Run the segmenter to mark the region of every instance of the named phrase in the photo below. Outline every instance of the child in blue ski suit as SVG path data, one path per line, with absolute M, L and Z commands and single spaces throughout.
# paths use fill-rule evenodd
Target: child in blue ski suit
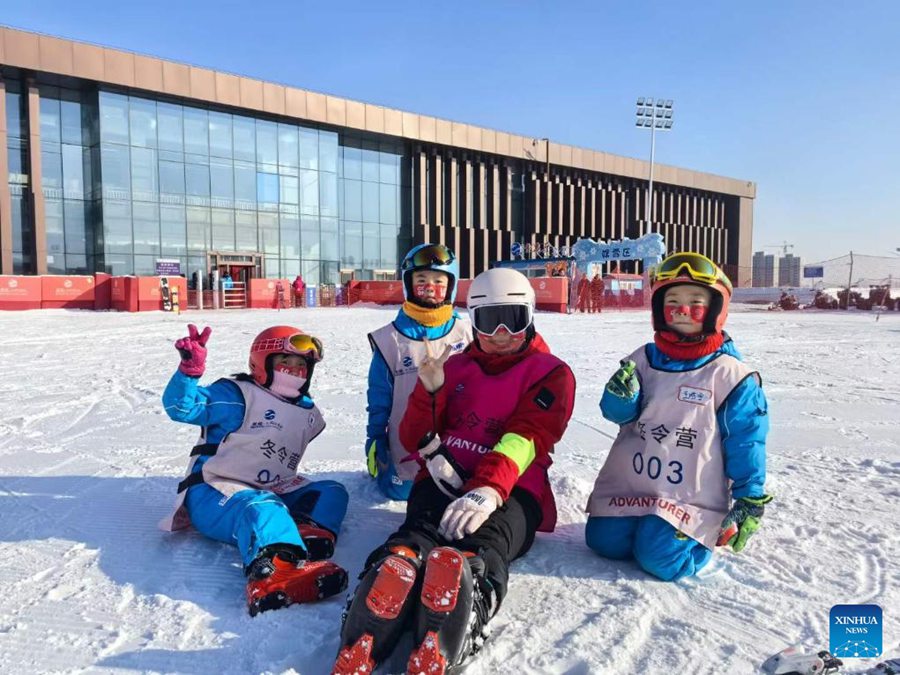
M 462 352 L 472 339 L 471 324 L 453 310 L 459 267 L 452 251 L 443 245 L 423 244 L 412 248 L 400 264 L 405 301 L 393 322 L 368 335 L 373 353 L 368 376 L 368 415 L 366 449 L 368 471 L 384 495 L 390 499 L 406 501 L 418 470 L 417 463 L 407 460 L 408 450 L 403 448 L 399 436 L 399 425 L 417 380 L 418 366 L 426 356 L 423 338 L 436 345 L 440 351 L 448 344 L 453 354 Z
M 723 330 L 732 289 L 730 281 L 712 261 L 696 253 L 679 253 L 666 258 L 652 273 L 652 313 L 655 339 L 626 358 L 605 389 L 600 404 L 603 417 L 622 426 L 598 476 L 588 506 L 586 544 L 604 558 L 633 559 L 647 572 L 665 581 L 693 575 L 709 562 L 716 546 L 729 544 L 739 552 L 759 526 L 769 496 L 765 494 L 766 461 L 765 440 L 768 429 L 767 405 L 758 374 L 743 364 L 737 348 Z
M 314 366 L 322 357 L 321 342 L 293 327 L 277 326 L 265 330 L 252 341 L 249 363 L 250 374 L 219 379 L 207 387 L 198 385 L 205 368 L 206 346 L 211 330 L 208 326 L 201 333 L 191 324 L 188 336 L 174 343 L 183 360 L 164 391 L 163 404 L 171 420 L 201 426 L 200 436 L 192 451 L 185 479 L 179 485 L 175 512 L 160 525 L 170 531 L 192 525 L 207 537 L 237 546 L 248 578 L 247 599 L 251 615 L 297 602 L 308 602 L 341 592 L 347 585 L 346 571 L 325 559 L 330 557 L 349 502 L 344 486 L 331 480 L 312 481 L 296 473 L 308 443 L 324 429 L 324 419 L 308 394 Z

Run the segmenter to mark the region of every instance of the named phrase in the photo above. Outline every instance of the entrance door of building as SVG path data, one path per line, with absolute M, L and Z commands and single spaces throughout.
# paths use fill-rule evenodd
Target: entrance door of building
M 264 258 L 262 254 L 255 252 L 209 252 L 208 257 L 208 272 L 218 271 L 220 282 L 220 289 L 214 289 L 222 294 L 222 307 L 227 308 L 246 308 L 248 303 L 250 279 L 262 277 Z

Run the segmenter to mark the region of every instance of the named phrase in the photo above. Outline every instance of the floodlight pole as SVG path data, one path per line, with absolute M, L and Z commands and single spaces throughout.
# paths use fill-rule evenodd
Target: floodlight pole
M 645 203 L 645 221 L 649 232 L 652 211 L 653 193 L 653 172 L 655 152 L 655 130 L 656 126 L 655 117 L 652 118 L 651 133 L 651 141 L 649 173 L 648 192 L 647 199 Z

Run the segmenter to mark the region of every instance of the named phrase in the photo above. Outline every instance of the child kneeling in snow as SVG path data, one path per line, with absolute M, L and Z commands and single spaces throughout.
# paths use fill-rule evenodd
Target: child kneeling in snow
M 730 280 L 711 260 L 694 252 L 669 255 L 651 274 L 654 342 L 641 347 L 624 360 L 607 385 L 599 405 L 605 418 L 622 426 L 598 475 L 588 504 L 587 545 L 606 559 L 635 559 L 644 570 L 665 581 L 693 575 L 709 562 L 716 546 L 730 544 L 736 552 L 743 549 L 749 537 L 758 529 L 765 506 L 772 498 L 765 494 L 765 440 L 768 429 L 767 405 L 758 374 L 742 363 L 736 347 L 723 329 L 732 292 Z
M 250 614 L 336 595 L 347 587 L 346 570 L 327 560 L 333 554 L 336 537 L 347 510 L 348 496 L 346 489 L 334 480 L 311 481 L 296 473 L 307 446 L 325 427 L 324 419 L 308 394 L 313 369 L 323 356 L 322 342 L 296 328 L 280 325 L 262 331 L 251 343 L 248 373 L 220 379 L 206 388 L 198 385 L 204 371 L 210 327 L 199 333 L 195 325 L 189 325 L 189 335 L 174 343 L 183 359 L 162 395 L 165 409 L 172 420 L 201 426 L 200 437 L 193 448 L 185 479 L 179 485 L 175 512 L 160 524 L 166 530 L 177 530 L 192 524 L 202 534 L 218 541 L 237 544 L 248 580 L 246 591 Z

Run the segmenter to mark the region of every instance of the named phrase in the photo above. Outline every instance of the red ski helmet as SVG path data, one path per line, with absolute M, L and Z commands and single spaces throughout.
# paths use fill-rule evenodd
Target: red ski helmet
M 702 334 L 722 333 L 728 313 L 728 308 L 733 289 L 731 282 L 721 269 L 710 259 L 698 253 L 685 252 L 672 254 L 650 271 L 652 320 L 654 331 L 662 331 L 667 329 L 663 311 L 665 289 L 678 284 L 692 284 L 710 289 L 712 293 L 709 309 L 703 324 Z
M 264 387 L 269 387 L 272 382 L 272 369 L 269 357 L 275 354 L 283 354 L 300 355 L 306 360 L 308 369 L 306 390 L 311 379 L 314 365 L 323 359 L 323 347 L 321 341 L 297 328 L 289 326 L 274 326 L 264 330 L 255 337 L 250 347 L 249 366 L 250 374 L 257 383 Z

